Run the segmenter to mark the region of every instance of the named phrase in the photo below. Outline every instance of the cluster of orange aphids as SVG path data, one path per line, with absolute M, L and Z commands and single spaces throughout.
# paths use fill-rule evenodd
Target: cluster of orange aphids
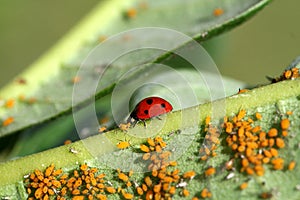
M 127 174 L 122 172 L 118 169 L 118 179 L 122 182 L 124 182 L 125 187 L 129 187 L 134 184 L 135 190 L 135 194 L 139 196 L 140 199 L 144 199 L 148 200 L 153 199 L 167 199 L 171 200 L 176 193 L 182 197 L 189 197 L 190 193 L 187 187 L 190 181 L 198 174 L 193 170 L 182 172 L 177 167 L 177 162 L 170 160 L 172 153 L 171 151 L 166 150 L 167 144 L 161 137 L 158 136 L 153 139 L 151 138 L 147 138 L 147 143 L 141 144 L 139 150 L 143 152 L 142 160 L 148 161 L 146 167 L 150 172 L 146 173 L 141 183 L 138 183 L 135 181 L 130 180 L 130 177 L 133 172 L 132 171 Z M 123 197 L 126 199 L 130 199 L 134 196 L 126 189 L 122 188 L 118 188 L 118 192 L 122 193 Z M 204 188 L 200 195 L 203 198 L 208 198 L 212 196 L 208 189 Z M 216 169 L 210 168 L 205 171 L 206 176 L 210 176 L 214 174 Z M 193 199 L 198 199 L 198 197 L 193 197 Z M 124 194 L 127 194 L 126 198 Z
M 285 80 L 291 80 L 295 79 L 299 77 L 299 69 L 297 67 L 293 67 L 293 68 L 285 70 L 281 75 L 280 77 L 275 78 L 271 78 L 267 77 L 268 79 L 272 81 L 272 83 L 274 83 Z
M 36 170 L 25 179 L 25 185 L 29 196 L 28 199 L 49 199 L 55 197 L 62 200 L 72 198 L 72 200 L 95 199 L 109 199 L 109 195 L 114 194 L 118 194 L 124 199 L 133 199 L 137 197 L 140 199 L 167 199 L 171 200 L 175 193 L 183 197 L 187 197 L 191 195 L 187 187 L 190 181 L 197 175 L 195 171 L 187 171 L 183 173 L 177 168 L 177 161 L 170 161 L 171 152 L 165 150 L 167 143 L 160 137 L 158 136 L 153 139 L 148 137 L 147 143 L 141 144 L 139 149 L 143 152 L 142 160 L 148 161 L 147 168 L 150 172 L 145 173 L 144 177 L 141 181 L 137 181 L 133 176 L 134 172 L 132 170 L 128 172 L 122 172 L 120 169 L 116 170 L 117 174 L 115 180 L 119 182 L 114 185 L 103 178 L 107 177 L 104 173 L 100 173 L 96 168 L 91 168 L 84 164 L 79 167 L 79 170 L 75 170 L 70 174 L 63 174 L 62 169 L 56 170 L 53 164 L 50 166 L 43 172 Z M 202 191 L 201 196 L 210 198 L 211 194 L 207 189 Z
M 144 177 L 139 180 L 133 175 L 134 171 L 126 172 L 116 170 L 117 177 L 113 181 L 117 180 L 118 182 L 113 184 L 104 179 L 106 174 L 99 173 L 97 169 L 88 167 L 86 164 L 80 166 L 79 170 L 74 170 L 73 174 L 63 175 L 61 170 L 55 170 L 53 164 L 43 172 L 37 170 L 26 178 L 25 183 L 29 195 L 29 199 L 47 199 L 51 196 L 55 196 L 59 199 L 71 198 L 75 200 L 86 199 L 109 199 L 109 195 L 113 194 L 118 195 L 124 199 L 167 199 L 171 200 L 175 194 L 183 197 L 192 198 L 188 186 L 198 174 L 193 170 L 183 172 L 178 168 L 177 163 L 171 159 L 172 152 L 167 150 L 167 143 L 159 136 L 152 138 L 148 138 L 147 141 L 139 146 L 139 151 L 143 153 L 141 159 L 146 162 L 146 169 L 150 171 L 145 173 Z M 262 116 L 259 112 L 252 117 L 246 117 L 246 110 L 241 110 L 238 114 L 230 118 L 225 117 L 224 122 L 218 128 L 211 123 L 208 116 L 205 121 L 206 145 L 201 148 L 200 152 L 204 153 L 201 157 L 202 161 L 216 155 L 215 151 L 220 143 L 219 137 L 222 130 L 226 133 L 226 143 L 234 153 L 233 157 L 226 164 L 226 170 L 232 170 L 237 166 L 243 174 L 260 176 L 264 175 L 266 165 L 270 166 L 275 170 L 280 170 L 284 169 L 293 170 L 296 165 L 295 160 L 286 165 L 284 160 L 279 154 L 279 150 L 287 146 L 286 141 L 290 127 L 290 123 L 288 116 L 293 112 L 287 112 L 287 116 L 281 119 L 278 125 L 265 131 L 259 126 L 255 125 L 257 121 L 262 120 Z M 205 187 L 191 199 L 196 200 L 200 198 L 212 198 L 212 193 Z M 204 172 L 201 176 L 208 178 L 214 176 L 217 172 L 217 168 L 210 166 Z M 119 149 L 123 150 L 130 146 L 129 142 L 123 141 L 117 145 Z M 247 180 L 240 185 L 240 189 L 246 189 L 248 185 Z M 234 163 L 239 163 L 235 167 Z
M 178 162 L 174 161 L 170 161 L 171 152 L 164 150 L 167 145 L 166 144 L 161 137 L 158 136 L 153 139 L 148 137 L 146 144 L 141 144 L 140 149 L 144 154 L 142 159 L 149 162 L 147 167 L 150 172 L 144 179 L 141 185 L 138 185 L 136 188 L 137 193 L 142 197 L 146 199 L 172 199 L 172 197 L 176 192 L 177 188 L 183 188 L 180 193 L 183 196 L 189 196 L 189 191 L 184 187 L 187 185 L 187 181 L 193 179 L 196 174 L 194 171 L 189 171 L 181 175 L 180 174 L 180 170 L 176 168 Z
M 37 169 L 32 173 L 25 179 L 25 183 L 29 197 L 28 199 L 49 199 L 51 195 L 52 196 L 56 195 L 57 191 L 61 189 L 62 188 L 62 184 L 59 177 L 63 177 L 61 169 L 55 170 L 55 168 L 54 164 L 52 164 L 43 172 Z
M 288 118 L 282 119 L 280 123 L 280 129 L 275 128 L 271 128 L 267 131 L 262 130 L 261 126 L 254 126 L 254 121 L 263 119 L 260 113 L 255 113 L 255 119 L 250 118 L 252 117 L 245 118 L 246 112 L 245 110 L 241 110 L 239 113 L 230 120 L 225 116 L 224 123 L 224 128 L 227 135 L 226 140 L 227 144 L 235 153 L 234 158 L 240 163 L 241 167 L 240 171 L 245 173 L 249 175 L 254 175 L 263 176 L 265 172 L 265 167 L 263 166 L 267 164 L 269 165 L 271 164 L 274 170 L 280 170 L 284 169 L 284 159 L 279 156 L 278 150 L 285 147 L 285 138 L 288 134 L 288 130 L 290 125 L 290 122 Z M 245 189 L 245 184 L 240 187 Z
M 99 174 L 97 168 L 91 168 L 84 164 L 80 166 L 79 170 L 74 170 L 72 174 L 63 174 L 63 172 L 60 168 L 56 170 L 54 164 L 52 164 L 43 172 L 39 170 L 36 170 L 27 177 L 24 182 L 27 190 L 29 200 L 37 199 L 41 199 L 45 200 L 53 198 L 54 196 L 59 200 L 63 200 L 68 199 L 72 196 L 72 200 L 95 199 L 105 200 L 109 194 L 114 193 L 114 189 L 112 189 L 108 182 L 104 180 L 106 174 L 100 173 Z
M 207 160 L 208 157 L 211 156 L 213 157 L 217 155 L 215 151 L 220 143 L 219 136 L 220 136 L 220 132 L 218 128 L 210 123 L 210 118 L 208 115 L 205 120 L 205 130 L 204 128 L 205 134 L 205 139 L 203 144 L 199 151 L 201 160 Z

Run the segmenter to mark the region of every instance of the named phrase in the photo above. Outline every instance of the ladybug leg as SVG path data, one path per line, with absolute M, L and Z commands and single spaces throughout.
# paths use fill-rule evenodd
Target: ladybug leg
M 134 129 L 135 125 L 139 122 L 138 121 L 133 119 L 131 123 L 132 123 L 132 126 Z
M 143 123 L 145 128 L 147 128 L 147 124 L 146 124 L 145 120 L 141 120 Z
M 145 129 L 147 127 L 146 122 L 143 120 L 136 120 L 132 118 L 131 122 L 133 129 L 137 123 L 142 122 L 143 122 Z
M 159 116 L 156 116 L 157 119 L 162 120 Z

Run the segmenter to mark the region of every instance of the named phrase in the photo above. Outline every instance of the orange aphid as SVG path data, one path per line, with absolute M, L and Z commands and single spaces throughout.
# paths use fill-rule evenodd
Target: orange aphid
M 283 119 L 282 121 L 281 119 L 280 125 L 281 123 L 281 128 L 285 130 L 289 128 L 290 124 L 290 123 L 289 119 Z
M 223 14 L 224 12 L 224 10 L 220 8 L 216 8 L 216 10 L 215 8 L 213 12 L 214 16 L 219 16 Z
M 207 158 L 207 155 L 203 155 L 205 156 L 201 156 L 200 159 L 203 161 L 207 160 L 208 156 Z
M 125 149 L 129 147 L 130 145 L 130 143 L 126 141 L 121 141 L 123 142 L 119 142 L 117 145 L 118 148 L 121 149 Z
M 247 89 L 241 89 L 239 88 L 238 94 L 244 93 L 250 91 Z
M 261 127 L 259 126 L 255 126 L 252 130 L 253 133 L 259 132 L 261 129 Z
M 271 137 L 268 141 L 269 147 L 270 147 L 274 146 L 275 142 L 276 141 L 272 138 Z
M 150 158 L 151 154 L 149 153 L 145 153 L 142 158 L 144 159 L 142 160 L 148 160 Z
M 25 95 L 24 94 L 20 94 L 18 98 L 20 101 L 25 101 Z
M 209 116 L 208 115 L 205 119 L 205 124 L 208 125 L 209 125 L 210 121 L 211 121 L 211 117 Z
M 116 193 L 116 189 L 112 187 L 106 187 L 106 191 L 112 194 Z
M 119 179 L 125 182 L 127 182 L 129 180 L 128 176 L 123 173 L 119 173 L 118 176 Z
M 291 161 L 288 166 L 288 170 L 292 171 L 292 169 L 293 171 L 296 165 L 296 162 L 295 161 Z
M 276 143 L 277 147 L 282 148 L 286 147 L 285 146 L 284 140 L 280 138 L 276 138 Z
M 15 100 L 14 99 L 10 99 L 6 101 L 5 106 L 7 108 L 12 108 L 14 106 L 15 102 Z
M 25 85 L 27 83 L 26 79 L 22 78 L 18 78 L 16 81 L 17 83 L 21 85 Z
M 246 173 L 249 175 L 253 175 L 254 174 L 254 170 L 252 168 L 248 167 L 246 169 Z
M 254 168 L 257 175 L 259 176 L 263 176 L 264 174 L 264 169 L 262 165 L 256 165 Z
M 154 140 L 156 143 L 159 143 L 163 141 L 162 137 L 158 136 L 156 136 Z
M 161 189 L 162 185 L 160 184 L 156 184 L 158 185 L 154 185 L 153 190 L 155 193 L 159 193 Z
M 233 124 L 231 122 L 227 122 L 225 123 L 226 133 L 231 133 L 233 129 Z
M 240 189 L 243 190 L 247 188 L 248 187 L 248 183 L 246 182 L 245 182 L 240 185 Z
M 249 157 L 253 154 L 253 150 L 251 148 L 247 148 L 245 152 L 247 157 Z
M 271 161 L 273 165 L 273 167 L 275 170 L 279 170 L 283 169 L 284 161 L 282 158 L 276 158 Z
M 67 145 L 72 143 L 72 141 L 70 140 L 65 140 L 64 143 L 64 145 Z
M 102 194 L 97 194 L 96 197 L 100 200 L 107 200 L 107 199 L 106 195 Z
M 205 175 L 208 176 L 210 176 L 216 173 L 216 172 L 215 168 L 211 167 L 209 168 L 205 171 Z
M 242 160 L 242 166 L 244 167 L 248 167 L 249 166 L 249 162 L 248 159 L 244 158 Z
M 286 114 L 288 115 L 292 115 L 293 113 L 293 111 L 287 111 Z
M 53 171 L 55 167 L 54 164 L 52 164 L 48 167 L 47 168 L 45 171 L 44 175 L 47 177 L 49 177 Z
M 246 147 L 242 145 L 238 147 L 238 151 L 240 152 L 244 152 L 246 149 Z
M 232 144 L 231 148 L 233 149 L 231 150 L 235 150 L 239 147 L 238 146 L 235 142 L 234 144 Z
M 264 150 L 263 152 L 266 157 L 271 158 L 273 156 L 271 152 L 268 150 Z
M 105 124 L 106 123 L 110 121 L 108 120 L 110 120 L 108 116 L 105 116 L 100 119 L 99 120 L 100 125 L 101 124 Z
M 153 192 L 154 191 L 150 190 L 146 193 L 145 199 L 146 197 L 146 200 L 152 200 L 154 197 Z
M 132 170 L 130 170 L 128 174 L 129 178 L 130 177 L 133 175 L 134 171 Z
M 78 83 L 79 83 L 81 79 L 79 76 L 74 76 L 72 79 L 72 83 L 75 83 L 73 84 Z
M 270 148 L 270 153 L 271 153 L 273 157 L 277 157 L 278 156 L 278 152 L 277 149 L 273 148 Z
M 145 1 L 141 1 L 143 2 L 140 2 L 138 6 L 139 6 L 140 9 L 147 9 L 148 7 L 148 3 Z
M 99 128 L 98 131 L 100 133 L 101 133 L 107 130 L 107 127 L 105 126 L 103 126 Z
M 290 70 L 288 70 L 283 73 L 285 78 L 288 79 L 290 79 L 292 75 L 292 71 Z
M 268 199 L 272 198 L 273 195 L 271 193 L 267 192 L 264 192 L 260 194 L 260 198 L 264 199 Z
M 38 100 L 36 98 L 32 97 L 30 98 L 26 101 L 30 104 L 32 104 L 36 102 Z
M 152 186 L 152 181 L 150 177 L 148 176 L 144 178 L 144 180 L 147 186 L 150 187 Z
M 237 120 L 240 120 L 244 118 L 246 114 L 246 110 L 240 110 L 240 111 L 237 116 Z
M 202 198 L 207 198 L 211 197 L 211 194 L 207 188 L 204 188 L 201 192 L 201 194 L 200 194 Z
M 196 173 L 196 172 L 192 170 L 192 171 L 185 172 L 183 175 L 183 178 L 189 179 L 193 179 L 195 177 Z
M 176 191 L 176 187 L 175 186 L 171 186 L 169 190 L 169 193 L 173 195 L 173 193 L 174 195 Z
M 150 150 L 149 147 L 143 144 L 142 145 L 141 143 L 140 148 L 142 151 L 147 153 L 151 151 Z
M 155 143 L 153 139 L 149 138 L 147 138 L 147 142 L 150 146 L 155 147 Z
M 158 153 L 160 153 L 162 150 L 161 146 L 157 145 L 155 147 L 155 151 Z
M 270 158 L 266 157 L 262 159 L 263 163 L 265 163 L 265 164 L 270 162 Z
M 79 189 L 76 189 L 72 190 L 72 195 L 80 195 L 80 190 Z
M 125 199 L 133 199 L 134 195 L 130 193 L 126 193 L 123 189 L 122 194 Z
M 261 120 L 262 119 L 262 115 L 259 113 L 257 111 L 255 115 L 256 119 Z
M 176 166 L 177 164 L 177 162 L 175 161 L 170 161 L 169 164 L 171 166 Z
M 101 35 L 98 39 L 100 43 L 106 40 L 107 38 L 107 36 L 103 35 Z
M 73 199 L 71 200 L 84 200 L 84 196 L 75 196 L 71 198 Z
M 284 137 L 288 136 L 288 131 L 284 130 L 282 132 L 282 136 Z
M 137 10 L 135 8 L 131 8 L 126 11 L 126 15 L 128 18 L 132 18 L 136 17 L 137 13 Z
M 276 128 L 271 128 L 268 133 L 268 136 L 271 137 L 276 137 L 278 134 L 278 132 Z
M 189 191 L 187 189 L 183 189 L 182 194 L 184 197 L 190 196 L 188 195 L 190 194 Z
M 129 122 L 126 124 L 122 124 L 124 123 L 119 124 L 119 128 L 123 131 L 128 131 L 129 127 L 130 129 L 131 123 Z
M 137 187 L 136 190 L 139 195 L 143 195 L 144 192 L 142 188 L 141 187 Z
M 9 117 L 2 122 L 2 126 L 7 126 L 14 122 L 14 118 L 13 117 Z
M 129 180 L 126 184 L 127 187 L 131 187 L 132 185 L 132 184 Z

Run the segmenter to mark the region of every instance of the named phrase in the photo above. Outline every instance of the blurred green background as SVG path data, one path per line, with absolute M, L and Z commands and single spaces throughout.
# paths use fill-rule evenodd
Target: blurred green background
M 215 61 L 221 72 L 224 75 L 236 78 L 255 85 L 267 82 L 265 75 L 274 76 L 279 75 L 286 66 L 296 57 L 300 54 L 298 47 L 300 40 L 298 21 L 300 17 L 300 13 L 298 9 L 300 5 L 300 1 L 294 0 L 287 0 L 283 1 L 274 1 L 261 12 L 249 21 L 241 26 L 214 39 L 208 43 L 208 50 Z M 94 0 L 85 1 L 84 4 L 78 0 L 46 0 L 42 1 L 30 0 L 25 1 L 3 0 L 0 3 L 0 64 L 1 68 L 0 79 L 0 87 L 1 87 L 28 66 L 60 39 L 68 31 L 88 12 L 100 1 Z

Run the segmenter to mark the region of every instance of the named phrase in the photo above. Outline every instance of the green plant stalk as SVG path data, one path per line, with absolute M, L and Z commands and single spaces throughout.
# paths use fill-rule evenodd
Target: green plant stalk
M 109 141 L 115 145 L 122 140 L 129 140 L 133 144 L 131 145 L 138 144 L 144 140 L 127 136 L 130 135 L 118 129 L 116 129 L 101 135 L 93 136 L 82 141 L 79 141 L 72 144 L 63 146 L 29 156 L 15 160 L 0 164 L 0 170 L 1 174 L 0 183 L 0 194 L 3 193 L 4 185 L 13 185 L 23 179 L 23 176 L 37 168 L 40 169 L 44 169 L 52 163 L 53 163 L 59 168 L 70 168 L 79 163 L 83 163 L 94 158 L 85 147 L 83 143 L 96 146 L 97 156 L 100 156 L 115 149 L 115 146 L 107 145 L 102 148 L 98 148 L 95 142 L 104 141 Z M 231 115 L 236 113 L 241 109 L 250 110 L 259 107 L 263 107 L 276 104 L 279 101 L 283 101 L 287 99 L 300 96 L 300 79 L 290 81 L 285 81 L 269 85 L 254 89 L 248 92 L 226 98 L 226 114 Z M 169 133 L 180 128 L 186 128 L 195 126 L 192 115 L 191 116 L 191 123 L 187 123 L 180 127 L 177 127 L 181 118 L 181 111 L 167 114 L 168 119 L 162 130 L 157 134 L 164 134 Z M 196 107 L 189 108 L 183 111 L 194 113 L 193 112 L 196 108 L 200 113 L 200 119 L 194 119 L 198 121 L 198 125 L 202 124 L 206 116 L 210 115 L 212 104 L 216 105 L 223 100 L 219 100 L 214 102 L 200 105 Z M 130 129 L 131 134 L 138 133 L 144 128 L 142 124 L 138 124 L 135 128 Z M 151 127 L 155 127 L 161 120 L 154 120 L 152 125 L 146 129 L 151 129 Z M 75 150 L 78 153 L 71 153 Z

